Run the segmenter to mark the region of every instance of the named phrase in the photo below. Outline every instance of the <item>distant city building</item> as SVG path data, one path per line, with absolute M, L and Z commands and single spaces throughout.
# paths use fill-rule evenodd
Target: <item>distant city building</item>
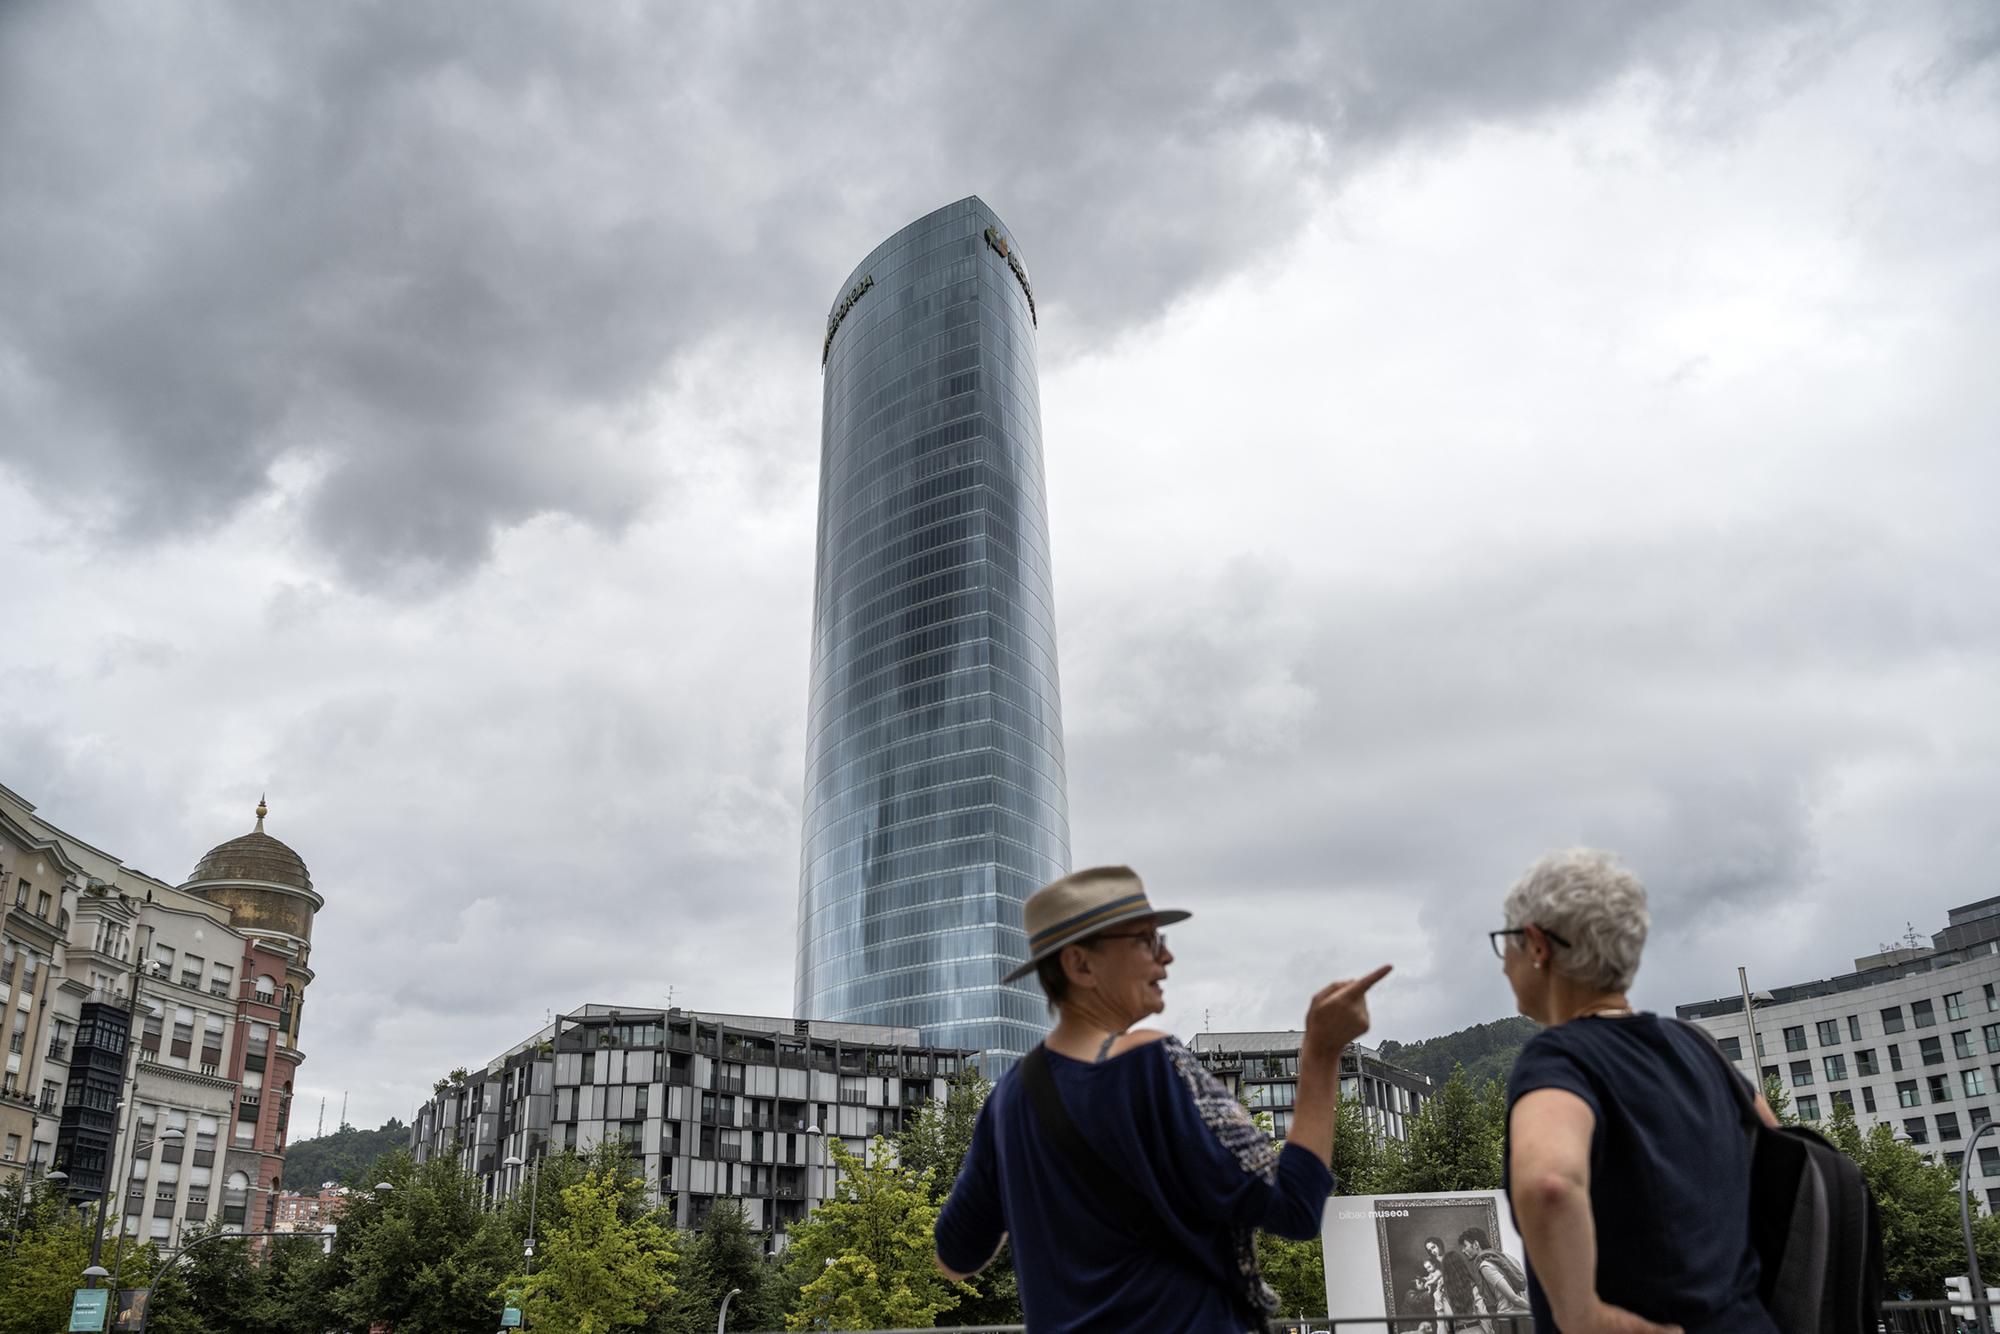
M 1304 1038 L 1303 1031 L 1264 1031 L 1260 1032 L 1204 1032 L 1196 1034 L 1192 1050 L 1203 1065 L 1253 1110 L 1270 1110 L 1277 1135 L 1289 1134 L 1297 1092 L 1298 1061 Z M 1372 1048 L 1350 1043 L 1341 1057 L 1340 1097 L 1361 1103 L 1369 1122 L 1385 1139 L 1407 1140 L 1407 1121 L 1435 1091 L 1429 1077 L 1388 1063 Z
M 795 1010 L 808 1018 L 917 1028 L 926 1043 L 987 1053 L 992 1074 L 1039 1042 L 1045 1029 L 1043 999 L 1032 978 L 1005 985 L 999 979 L 1027 956 L 1020 906 L 1031 892 L 1069 870 L 1069 832 L 1036 360 L 1036 308 L 1027 270 L 1005 224 L 976 196 L 928 213 L 879 244 L 842 283 L 826 327 L 814 625 L 808 717 Z
M 1862 1131 L 1883 1123 L 1957 1169 L 1970 1136 L 1993 1119 L 2000 1085 L 2000 896 L 1950 909 L 1947 926 L 1924 944 L 1917 937 L 1854 960 L 1854 971 L 1820 980 L 1763 989 L 1753 978 L 1756 1072 L 1782 1083 L 1800 1120 L 1809 1124 L 1830 1118 L 1837 1104 L 1851 1106 Z M 1727 1055 L 1747 1072 L 1752 1068 L 1750 1028 L 1741 993 L 1677 1006 L 1676 1014 L 1709 1030 Z M 2000 1132 L 1982 1142 L 1972 1176 L 1990 1211 L 2000 1208 Z
M 297 1233 L 322 1233 L 334 1230 L 349 1193 L 346 1187 L 323 1183 L 315 1193 L 284 1191 L 277 1195 L 271 1231 Z
M 973 1052 L 923 1046 L 915 1029 L 592 1004 L 559 1019 L 480 1068 L 443 1077 L 412 1122 L 409 1144 L 418 1162 L 453 1154 L 494 1201 L 528 1188 L 527 1166 L 551 1152 L 620 1143 L 643 1176 L 650 1203 L 671 1202 L 677 1226 L 700 1228 L 717 1198 L 739 1199 L 750 1227 L 767 1234 L 774 1249 L 782 1248 L 786 1230 L 830 1195 L 832 1176 L 825 1135 L 838 1136 L 856 1155 L 868 1156 L 873 1135 L 894 1136 L 927 1100 L 945 1097 L 949 1081 L 968 1064 Z
M 90 1205 L 110 1179 L 113 1211 L 127 1235 L 172 1245 L 187 1225 L 265 1231 L 274 1217 L 299 1051 L 298 1038 L 314 914 L 322 905 L 302 858 L 262 828 L 267 809 L 260 803 L 254 830 L 209 851 L 179 887 L 156 879 L 41 819 L 29 802 L 0 787 L 0 889 L 7 949 L 0 999 L 19 1019 L 0 1109 L 0 1148 L 19 1144 L 15 1159 L 31 1179 L 60 1167 L 72 1202 Z M 50 924 L 61 938 L 47 953 Z

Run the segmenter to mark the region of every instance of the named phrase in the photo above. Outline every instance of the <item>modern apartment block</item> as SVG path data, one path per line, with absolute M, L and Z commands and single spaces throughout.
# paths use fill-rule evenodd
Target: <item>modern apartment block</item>
M 297 1039 L 309 964 L 312 918 L 321 904 L 302 859 L 262 829 L 266 810 L 260 803 L 255 829 L 210 851 L 178 887 L 152 877 L 43 820 L 29 802 L 0 787 L 0 884 L 26 904 L 33 926 L 12 902 L 3 928 L 10 948 L 8 1008 L 22 1034 L 1 1105 L 8 1148 L 20 1137 L 18 1160 L 31 1178 L 60 1167 L 72 1202 L 93 1209 L 109 1180 L 110 1214 L 127 1235 L 173 1244 L 186 1226 L 266 1227 L 281 1180 L 290 1100 L 301 1055 Z M 59 938 L 46 949 L 49 923 Z
M 419 1161 L 453 1153 L 495 1201 L 527 1188 L 529 1167 L 548 1153 L 622 1143 L 643 1176 L 651 1203 L 671 1201 L 677 1226 L 699 1228 L 718 1198 L 739 1199 L 750 1224 L 782 1249 L 786 1229 L 829 1196 L 832 1182 L 826 1136 L 837 1136 L 856 1154 L 867 1156 L 873 1135 L 893 1136 L 931 1098 L 942 1098 L 973 1052 L 924 1046 L 915 1029 L 592 1004 L 566 1015 L 483 1066 L 442 1078 L 412 1121 L 409 1145 Z
M 1302 1031 L 1266 1031 L 1262 1032 L 1204 1032 L 1196 1034 L 1192 1049 L 1203 1065 L 1253 1110 L 1270 1110 L 1278 1136 L 1289 1133 L 1296 1096 L 1299 1057 L 1304 1035 Z M 1435 1091 L 1429 1077 L 1388 1063 L 1372 1048 L 1351 1043 L 1342 1056 L 1340 1088 L 1342 1098 L 1356 1100 L 1365 1108 L 1370 1124 L 1384 1137 L 1400 1141 L 1407 1139 L 1407 1121 Z
M 966 198 L 910 223 L 873 249 L 840 286 L 824 339 L 822 445 L 795 1003 L 797 1013 L 815 1019 L 918 1028 L 925 1043 L 985 1052 L 990 1074 L 1030 1049 L 1043 1035 L 1043 999 L 1031 978 L 1005 985 L 999 979 L 1027 956 L 1020 906 L 1032 891 L 1069 871 L 1069 830 L 1036 360 L 1037 312 L 1028 272 L 1006 226 L 979 198 Z
M 1925 946 L 1913 942 L 1854 960 L 1854 971 L 1825 979 L 1753 991 L 1754 1044 L 1740 993 L 1678 1006 L 1677 1014 L 1706 1028 L 1740 1069 L 1756 1071 L 1783 1082 L 1797 1117 L 1808 1123 L 1830 1118 L 1836 1105 L 1851 1106 L 1863 1131 L 1883 1122 L 1954 1167 L 1961 1165 L 1968 1140 L 2000 1109 L 2000 910 L 2000 896 L 1949 910 L 1947 926 Z M 1972 1178 L 1990 1210 L 2000 1208 L 2000 1130 L 1981 1142 Z

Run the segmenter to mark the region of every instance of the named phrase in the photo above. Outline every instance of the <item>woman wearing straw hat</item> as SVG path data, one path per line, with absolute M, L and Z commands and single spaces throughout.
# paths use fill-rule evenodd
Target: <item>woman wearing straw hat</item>
M 1257 1270 L 1254 1235 L 1259 1228 L 1297 1239 L 1315 1236 L 1333 1183 L 1329 1170 L 1342 1048 L 1368 1030 L 1367 992 L 1389 969 L 1321 989 L 1308 1004 L 1292 1127 L 1283 1148 L 1273 1144 L 1231 1094 L 1172 1036 L 1133 1025 L 1164 1008 L 1162 985 L 1173 957 L 1159 928 L 1188 918 L 1184 911 L 1154 909 L 1137 874 L 1125 866 L 1079 871 L 1039 890 L 1024 906 L 1030 958 L 1003 981 L 1036 972 L 1058 1022 L 1043 1044 L 1000 1080 L 979 1116 L 971 1146 L 935 1230 L 939 1267 L 956 1280 L 980 1271 L 1010 1235 L 1027 1324 L 1037 1334 L 1090 1330 L 1241 1331 L 1262 1328 L 1276 1302 Z

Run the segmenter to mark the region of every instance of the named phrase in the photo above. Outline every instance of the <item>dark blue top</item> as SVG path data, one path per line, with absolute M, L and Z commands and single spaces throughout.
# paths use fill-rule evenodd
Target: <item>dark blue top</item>
M 1240 1333 L 1250 1326 L 1239 1267 L 1239 1234 L 1256 1227 L 1297 1239 L 1316 1236 L 1333 1182 L 1330 1171 L 1312 1153 L 1289 1144 L 1280 1150 L 1181 1044 L 1170 1038 L 1136 1047 L 1096 1065 L 1049 1053 L 1049 1064 L 1058 1092 L 1084 1140 L 1118 1176 L 1141 1192 L 1188 1254 L 1165 1255 L 1148 1252 L 1073 1178 L 1053 1144 L 1042 1134 L 1017 1067 L 1001 1078 L 978 1117 L 972 1143 L 936 1228 L 938 1255 L 955 1272 L 973 1272 L 990 1259 L 1005 1232 L 1010 1238 L 1027 1327 L 1037 1334 L 1125 1330 Z
M 1691 1334 L 1775 1334 L 1775 1328 L 1757 1296 L 1759 1267 L 1748 1236 L 1752 1143 L 1723 1060 L 1702 1036 L 1678 1021 L 1643 1015 L 1578 1019 L 1543 1031 L 1527 1042 L 1507 1082 L 1509 1107 L 1529 1091 L 1552 1088 L 1570 1091 L 1588 1104 L 1596 1117 L 1591 1143 L 1590 1192 L 1598 1245 L 1597 1290 L 1601 1299 L 1657 1322 L 1680 1324 Z M 1529 1295 L 1537 1329 L 1544 1334 L 1557 1330 L 1529 1255 Z

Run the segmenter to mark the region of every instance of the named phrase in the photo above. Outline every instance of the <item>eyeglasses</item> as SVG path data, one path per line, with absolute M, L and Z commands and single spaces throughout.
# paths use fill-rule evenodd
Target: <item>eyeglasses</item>
M 1516 936 L 1526 937 L 1528 927 L 1496 930 L 1488 933 L 1491 946 L 1496 957 L 1504 960 L 1506 952 L 1506 938 Z M 1566 948 L 1570 947 L 1570 942 L 1555 932 L 1545 927 L 1538 927 L 1547 938 L 1556 945 Z
M 1155 958 L 1161 957 L 1167 950 L 1167 939 L 1166 934 L 1153 929 L 1143 933 L 1101 933 L 1093 939 L 1098 940 L 1115 940 L 1128 939 L 1140 941 Z

